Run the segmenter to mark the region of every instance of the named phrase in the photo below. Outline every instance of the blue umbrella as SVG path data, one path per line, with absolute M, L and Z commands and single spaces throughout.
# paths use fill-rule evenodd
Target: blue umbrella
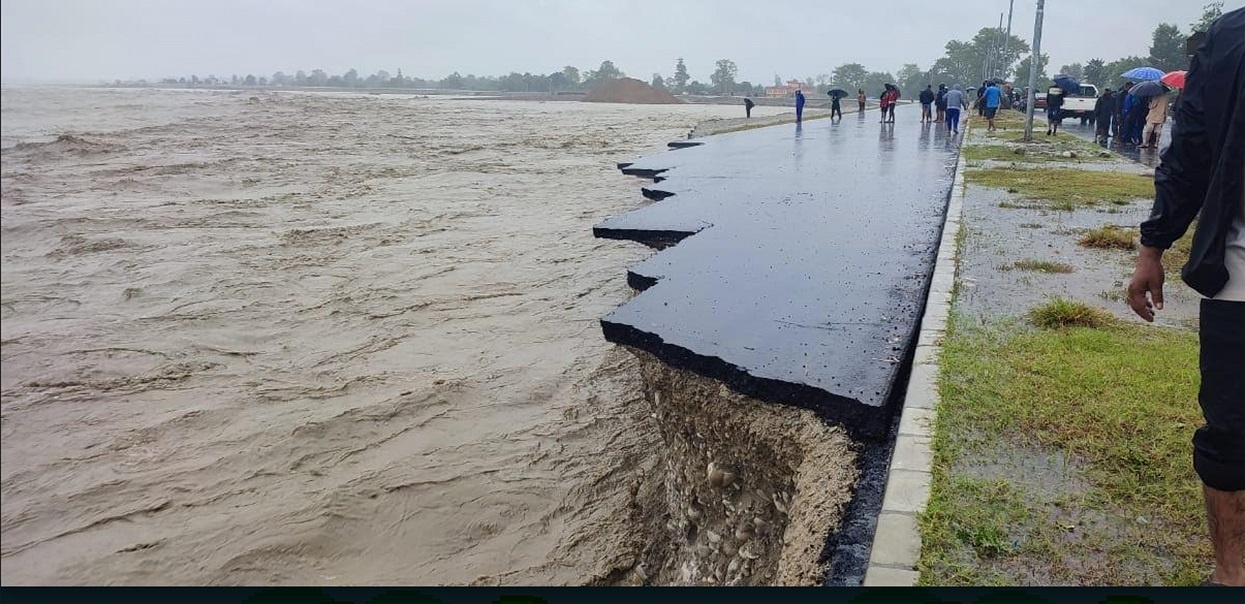
M 1073 94 L 1079 93 L 1081 85 L 1077 79 L 1065 74 L 1058 74 L 1053 78 L 1054 84 L 1066 92 Z
M 1137 67 L 1122 74 L 1122 77 L 1135 80 L 1141 80 L 1146 81 L 1159 80 L 1164 76 L 1164 71 L 1151 67 Z

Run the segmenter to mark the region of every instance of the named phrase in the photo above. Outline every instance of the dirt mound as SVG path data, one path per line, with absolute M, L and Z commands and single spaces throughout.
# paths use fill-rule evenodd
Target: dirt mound
M 622 78 L 607 81 L 597 86 L 582 99 L 587 102 L 628 103 L 633 104 L 676 104 L 681 102 L 667 91 L 657 89 L 644 82 L 631 78 Z

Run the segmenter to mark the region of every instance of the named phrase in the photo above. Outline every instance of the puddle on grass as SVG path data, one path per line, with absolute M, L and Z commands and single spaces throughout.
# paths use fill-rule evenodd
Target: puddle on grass
M 964 200 L 964 226 L 966 234 L 960 256 L 958 310 L 972 317 L 1017 316 L 1055 296 L 1082 301 L 1104 309 L 1123 319 L 1139 321 L 1125 303 L 1124 292 L 1132 273 L 1133 251 L 1084 249 L 1076 243 L 1085 230 L 1111 224 L 1134 230 L 1149 215 L 1151 201 L 1139 200 L 1124 205 L 1106 204 L 1083 208 L 1071 212 L 1046 209 L 1041 202 L 1032 202 L 1001 190 L 969 184 Z M 1156 320 L 1156 324 L 1185 329 L 1197 318 L 1200 296 L 1177 279 L 1168 278 L 1165 289 L 1166 307 Z M 1014 262 L 1027 259 L 1059 262 L 1073 266 L 1075 271 L 1066 275 L 1011 269 Z

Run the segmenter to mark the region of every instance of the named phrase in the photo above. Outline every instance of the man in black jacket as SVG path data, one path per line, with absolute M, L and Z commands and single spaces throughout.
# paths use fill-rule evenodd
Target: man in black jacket
M 932 85 L 928 85 L 925 89 L 920 92 L 919 99 L 922 109 L 921 123 L 928 123 L 933 121 L 933 115 L 931 106 L 935 99 L 935 95 L 932 89 Z
M 940 84 L 935 97 L 936 117 L 937 123 L 941 124 L 945 122 L 947 105 L 945 97 L 948 91 L 946 84 Z
M 1110 134 L 1110 128 L 1115 106 L 1115 97 L 1112 88 L 1106 88 L 1095 103 L 1094 116 L 1096 125 L 1095 142 L 1105 145 L 1108 141 Z
M 1200 211 L 1189 260 L 1182 270 L 1182 280 L 1202 295 L 1199 326 L 1201 384 L 1198 397 L 1206 422 L 1193 436 L 1193 465 L 1202 482 L 1216 564 L 1209 583 L 1245 586 L 1245 9 L 1237 9 L 1222 16 L 1209 30 L 1204 43 L 1192 60 L 1170 147 L 1163 154 L 1155 176 L 1156 197 L 1150 218 L 1141 225 L 1141 249 L 1129 290 L 1129 306 L 1146 321 L 1153 321 L 1154 311 L 1163 309 L 1163 251 L 1180 238 Z

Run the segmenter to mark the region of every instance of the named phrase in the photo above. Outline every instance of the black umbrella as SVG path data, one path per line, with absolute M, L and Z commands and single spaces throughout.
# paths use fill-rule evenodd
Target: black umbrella
M 848 92 L 842 89 L 837 88 L 828 91 L 828 95 L 833 96 L 844 97 L 848 95 Z
M 1139 98 L 1146 98 L 1165 94 L 1169 91 L 1166 86 L 1157 80 L 1152 80 L 1139 83 L 1131 88 L 1129 93 Z

